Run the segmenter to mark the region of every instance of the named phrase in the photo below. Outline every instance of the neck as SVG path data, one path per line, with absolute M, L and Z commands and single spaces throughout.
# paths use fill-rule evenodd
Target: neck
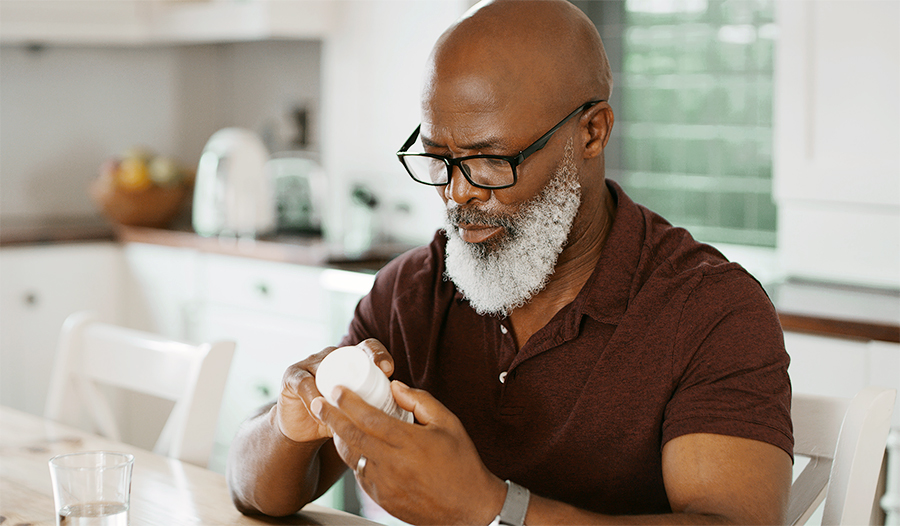
M 545 325 L 564 307 L 574 300 L 592 274 L 598 262 L 613 222 L 615 215 L 616 206 L 611 194 L 604 184 L 601 197 L 594 203 L 585 202 L 579 211 L 579 218 L 587 218 L 580 223 L 577 219 L 566 246 L 560 255 L 554 272 L 544 289 L 536 295 L 525 305 L 513 311 L 509 316 L 516 336 L 517 345 L 520 349 L 533 334 Z

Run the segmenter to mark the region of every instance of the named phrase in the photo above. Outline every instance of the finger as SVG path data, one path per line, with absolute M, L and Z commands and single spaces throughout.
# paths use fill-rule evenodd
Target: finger
M 320 409 L 323 421 L 338 435 L 355 449 L 366 449 L 374 442 L 395 446 L 404 443 L 402 426 L 409 425 L 368 404 L 360 397 L 350 390 L 343 387 L 337 387 L 333 395 L 336 405 Z
M 282 379 L 282 388 L 277 399 L 276 410 L 280 430 L 286 436 L 296 441 L 301 442 L 330 436 L 328 427 L 314 416 L 310 410 L 309 404 L 314 398 L 309 391 L 316 389 L 314 379 L 302 362 L 289 366 Z
M 314 418 L 327 428 L 329 436 L 333 436 L 333 432 L 330 426 L 321 420 L 320 414 L 322 411 L 322 406 L 327 404 L 323 396 L 318 396 L 311 401 L 308 407 L 309 411 Z
M 369 475 L 371 475 L 376 462 L 361 452 L 351 448 L 341 439 L 339 435 L 334 435 L 334 442 L 335 450 L 341 459 L 354 473 L 356 477 L 360 482 Z
M 349 389 L 341 387 L 335 390 L 334 399 L 337 406 L 353 423 L 357 427 L 365 433 L 390 444 L 400 444 L 403 439 L 401 435 L 404 426 L 409 425 L 386 413 L 379 408 L 374 407 Z
M 423 425 L 445 423 L 458 420 L 454 414 L 429 393 L 423 390 L 411 388 L 401 381 L 393 380 L 391 384 L 392 393 L 397 404 L 402 408 L 413 413 L 416 420 Z
M 321 351 L 310 356 L 305 360 L 300 363 L 307 363 L 310 373 L 314 375 L 316 374 L 320 364 L 325 357 L 338 347 L 330 346 L 325 348 Z
M 287 389 L 299 395 L 307 394 L 306 401 L 311 401 L 314 397 L 320 395 L 316 389 L 311 394 L 308 390 L 309 386 L 304 384 L 306 379 L 315 375 L 321 362 L 335 347 L 327 347 L 318 353 L 311 355 L 305 359 L 295 363 L 288 367 L 285 372 L 282 379 L 282 390 Z M 314 380 L 312 387 L 315 388 Z
M 352 420 L 338 408 L 328 403 L 321 397 L 314 400 L 311 405 L 311 410 L 315 417 L 326 423 L 334 440 L 336 451 L 345 463 L 352 468 L 363 451 L 370 451 L 366 449 L 368 438 L 362 430 L 354 424 Z
M 299 362 L 293 364 L 286 369 L 282 379 L 282 391 L 281 396 L 300 401 L 311 415 L 315 418 L 310 409 L 311 402 L 316 398 L 321 396 L 317 388 L 314 375 L 320 363 L 336 347 L 329 347 Z
M 356 345 L 367 352 L 373 360 L 376 365 L 388 376 L 392 375 L 394 371 L 394 365 L 393 358 L 382 343 L 378 340 L 374 338 L 369 338 Z

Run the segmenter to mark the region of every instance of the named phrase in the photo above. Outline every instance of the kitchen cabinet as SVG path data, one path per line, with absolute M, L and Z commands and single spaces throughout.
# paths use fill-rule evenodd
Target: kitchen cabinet
M 234 340 L 237 344 L 221 405 L 210 469 L 224 473 L 228 448 L 241 423 L 257 408 L 274 400 L 280 390 L 282 375 L 288 366 L 340 341 L 345 331 L 357 302 L 372 286 L 374 275 L 370 274 L 206 252 L 190 248 L 126 242 L 123 249 L 130 285 L 129 317 L 153 330 L 193 341 Z M 319 504 L 341 509 L 353 491 L 352 485 L 343 481 L 317 500 Z M 140 422 L 135 422 L 129 432 L 140 437 Z
M 35 414 L 42 414 L 51 372 L 55 357 L 59 330 L 67 316 L 78 310 L 92 310 L 105 320 L 118 321 L 120 314 L 119 291 L 122 283 L 121 256 L 118 246 L 112 243 L 77 243 L 69 244 L 3 247 L 0 251 L 0 404 Z
M 127 243 L 122 248 L 125 278 L 122 286 L 123 304 L 122 324 L 138 329 L 156 333 L 175 339 L 189 339 L 189 327 L 198 302 L 197 271 L 198 252 L 189 249 L 177 247 L 167 247 L 143 243 Z
M 0 40 L 4 43 L 39 44 L 128 45 L 230 42 L 285 38 L 294 39 L 322 39 L 334 24 L 335 2 L 328 0 L 258 0 L 248 1 L 110 0 L 3 0 L 0 4 Z
M 228 447 L 241 422 L 255 409 L 273 400 L 279 391 L 282 374 L 288 366 L 330 345 L 337 344 L 345 331 L 357 302 L 371 287 L 374 277 L 370 274 L 214 253 L 187 247 L 129 242 L 123 248 L 127 279 L 126 288 L 128 300 L 125 315 L 131 325 L 190 341 L 234 340 L 237 345 L 221 408 L 211 468 L 223 472 Z M 131 432 L 139 436 L 141 430 L 136 427 Z
M 273 400 L 279 391 L 282 375 L 288 366 L 334 343 L 329 340 L 327 298 L 318 280 L 322 269 L 204 253 L 199 264 L 200 296 L 190 330 L 192 340 L 230 339 L 238 342 L 221 409 L 216 441 L 215 469 L 224 469 L 224 454 L 239 425 L 254 409 Z
M 775 2 L 779 35 L 776 49 L 774 185 L 774 193 L 778 207 L 778 246 L 782 267 L 788 275 L 810 279 L 900 289 L 900 122 L 900 27 L 900 2 L 862 0 L 851 2 Z
M 900 391 L 900 344 L 890 342 L 837 338 L 786 331 L 785 344 L 791 359 L 789 370 L 793 392 L 850 398 L 866 386 L 879 386 Z M 900 411 L 894 410 L 892 427 L 900 428 Z

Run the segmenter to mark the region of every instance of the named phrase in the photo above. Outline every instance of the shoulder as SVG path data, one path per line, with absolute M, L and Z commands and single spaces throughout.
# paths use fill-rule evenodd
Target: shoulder
M 402 288 L 408 288 L 427 283 L 434 283 L 435 279 L 442 279 L 446 238 L 439 229 L 428 244 L 409 250 L 392 260 L 381 269 L 376 276 L 376 285 L 380 285 L 395 288 L 402 284 Z
M 697 307 L 711 306 L 717 302 L 725 306 L 730 298 L 751 297 L 764 304 L 769 301 L 760 284 L 739 264 L 730 261 L 714 247 L 696 240 L 686 229 L 674 226 L 658 214 L 635 202 L 615 183 L 610 182 L 609 186 L 617 201 L 617 211 L 611 232 L 588 288 L 587 311 L 599 318 L 611 320 L 622 317 L 637 316 L 659 324 L 663 319 L 671 326 L 683 315 L 688 319 L 707 315 L 711 310 Z M 691 300 L 695 300 L 694 308 L 687 310 L 686 305 Z
M 442 231 L 437 231 L 430 243 L 410 250 L 391 261 L 377 273 L 373 287 L 369 295 L 369 301 L 374 303 L 382 309 L 388 308 L 406 313 L 413 309 L 425 308 L 429 303 L 444 302 L 455 296 L 456 290 L 451 281 L 444 278 L 444 258 L 446 239 Z
M 738 264 L 730 261 L 714 247 L 696 240 L 687 229 L 674 226 L 659 214 L 632 200 L 617 184 L 610 182 L 609 186 L 617 201 L 617 210 L 612 232 L 604 250 L 609 252 L 604 271 L 609 272 L 611 267 L 621 267 L 620 272 L 631 274 L 628 278 L 624 275 L 618 277 L 631 280 L 631 297 L 643 290 L 647 285 L 682 288 L 707 275 L 722 274 L 734 277 L 737 281 L 748 280 L 749 284 L 756 281 Z
M 686 229 L 674 226 L 654 212 L 632 201 L 623 193 L 619 197 L 620 205 L 624 205 L 625 228 L 632 232 L 631 237 L 641 240 L 630 245 L 638 254 L 632 257 L 634 262 L 628 306 L 629 313 L 666 321 L 680 338 L 687 337 L 697 343 L 714 331 L 720 331 L 727 324 L 734 338 L 749 334 L 775 342 L 781 339 L 781 330 L 774 307 L 762 285 L 738 263 L 730 261 L 719 251 L 711 245 L 697 241 Z M 731 323 L 723 324 L 724 319 L 730 319 Z
M 712 296 L 733 302 L 737 300 L 750 300 L 770 306 L 769 300 L 761 284 L 738 262 L 729 261 L 718 249 L 708 244 L 698 241 L 684 228 L 673 226 L 657 214 L 637 204 L 641 212 L 646 229 L 638 271 L 649 281 L 661 280 L 676 288 L 680 289 L 696 300 L 700 298 Z

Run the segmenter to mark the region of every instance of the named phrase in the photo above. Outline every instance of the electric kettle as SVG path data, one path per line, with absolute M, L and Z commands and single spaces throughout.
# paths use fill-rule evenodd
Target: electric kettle
M 195 231 L 202 236 L 221 235 L 243 237 L 253 237 L 271 232 L 276 226 L 276 206 L 274 186 L 265 167 L 270 155 L 259 137 L 251 131 L 233 127 L 220 130 L 210 137 L 202 153 L 196 175 L 192 216 L 192 224 Z

